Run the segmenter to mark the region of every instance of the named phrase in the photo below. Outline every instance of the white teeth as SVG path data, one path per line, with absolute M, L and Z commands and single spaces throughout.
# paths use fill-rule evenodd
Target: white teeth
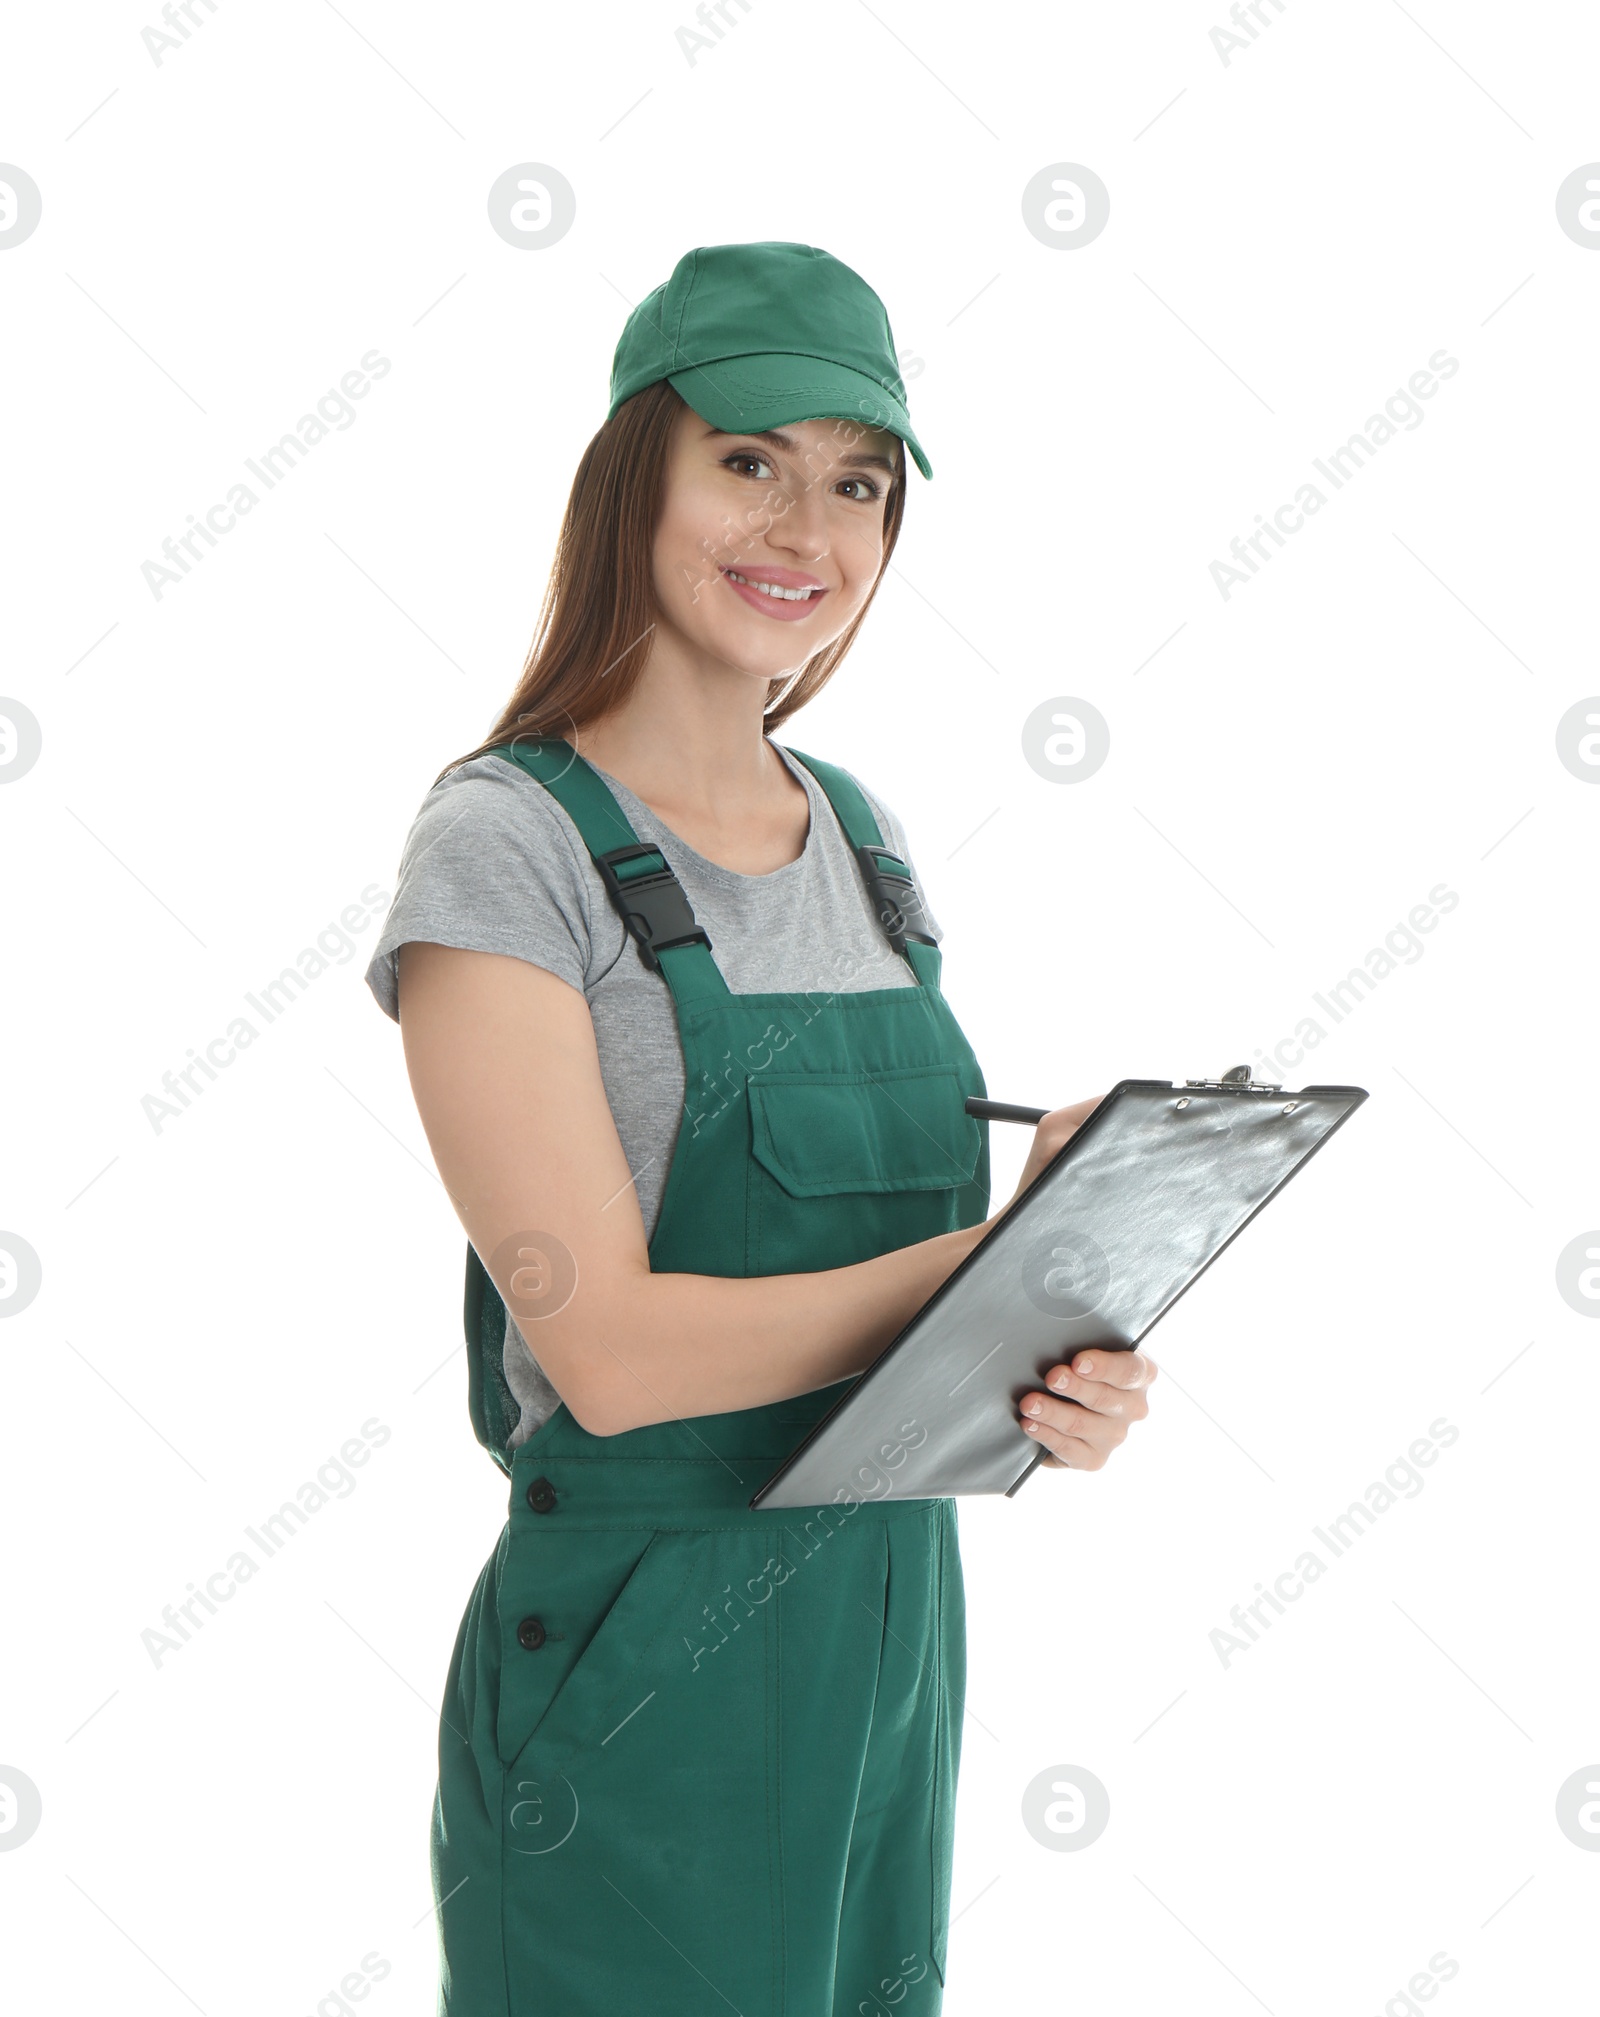
M 724 570 L 730 579 L 775 598 L 793 600 L 807 600 L 817 591 L 808 588 L 796 589 L 786 589 L 769 583 L 752 581 L 732 570 Z

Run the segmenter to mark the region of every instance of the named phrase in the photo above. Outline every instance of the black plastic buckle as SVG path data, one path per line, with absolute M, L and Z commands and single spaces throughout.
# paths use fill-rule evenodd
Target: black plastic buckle
M 855 850 L 885 932 L 896 952 L 902 952 L 908 937 L 930 946 L 938 943 L 927 929 L 927 919 L 917 887 L 909 875 L 885 868 L 877 858 L 882 853 L 898 859 L 885 844 L 862 843 Z
M 650 970 L 660 972 L 657 950 L 698 940 L 710 949 L 711 940 L 697 923 L 681 886 L 661 850 L 655 844 L 633 843 L 593 856 L 613 902 L 639 946 L 642 959 Z M 614 863 L 654 854 L 664 863 L 661 871 L 622 881 L 615 873 Z

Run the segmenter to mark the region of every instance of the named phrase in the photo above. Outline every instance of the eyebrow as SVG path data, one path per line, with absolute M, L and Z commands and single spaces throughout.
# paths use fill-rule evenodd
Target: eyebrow
M 712 427 L 708 429 L 704 439 L 723 438 L 757 440 L 786 453 L 799 453 L 799 445 L 793 437 L 779 430 L 749 431 L 740 434 Z M 880 469 L 892 477 L 895 473 L 894 465 L 889 458 L 874 452 L 841 453 L 837 459 L 843 466 Z

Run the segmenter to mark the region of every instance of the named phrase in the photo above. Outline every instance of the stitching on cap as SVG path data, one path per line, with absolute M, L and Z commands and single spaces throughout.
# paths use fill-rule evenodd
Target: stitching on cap
M 692 251 L 690 272 L 681 296 L 678 313 L 670 337 L 672 352 L 675 358 L 681 354 L 681 333 L 684 316 L 698 276 L 698 248 Z
M 696 368 L 709 371 L 720 369 L 727 383 L 736 391 L 753 397 L 767 389 L 726 370 L 719 360 L 712 364 L 686 368 Z M 786 386 L 784 390 L 804 394 L 838 393 L 837 385 L 821 382 L 795 382 Z M 878 388 L 886 398 L 899 401 L 899 396 L 863 371 L 860 376 Z

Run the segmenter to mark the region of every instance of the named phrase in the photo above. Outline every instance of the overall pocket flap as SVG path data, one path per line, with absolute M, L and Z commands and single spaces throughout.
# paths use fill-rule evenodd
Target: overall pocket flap
M 850 1192 L 878 1194 L 956 1189 L 973 1181 L 981 1146 L 979 1124 L 965 1112 L 960 1076 L 954 1066 L 940 1065 L 877 1073 L 814 1073 L 753 1077 L 748 1081 L 754 1158 L 792 1197 L 803 1198 Z
M 553 1528 L 512 1533 L 497 1598 L 501 1639 L 497 1740 L 501 1760 L 510 1768 L 551 1716 L 583 1699 L 584 1678 L 598 1666 L 607 1642 L 624 1633 L 637 1651 L 638 1635 L 658 1628 L 659 1591 L 651 1574 L 663 1536 L 648 1529 L 596 1530 Z M 545 1635 L 531 1648 L 517 1636 L 523 1623 L 540 1625 Z

